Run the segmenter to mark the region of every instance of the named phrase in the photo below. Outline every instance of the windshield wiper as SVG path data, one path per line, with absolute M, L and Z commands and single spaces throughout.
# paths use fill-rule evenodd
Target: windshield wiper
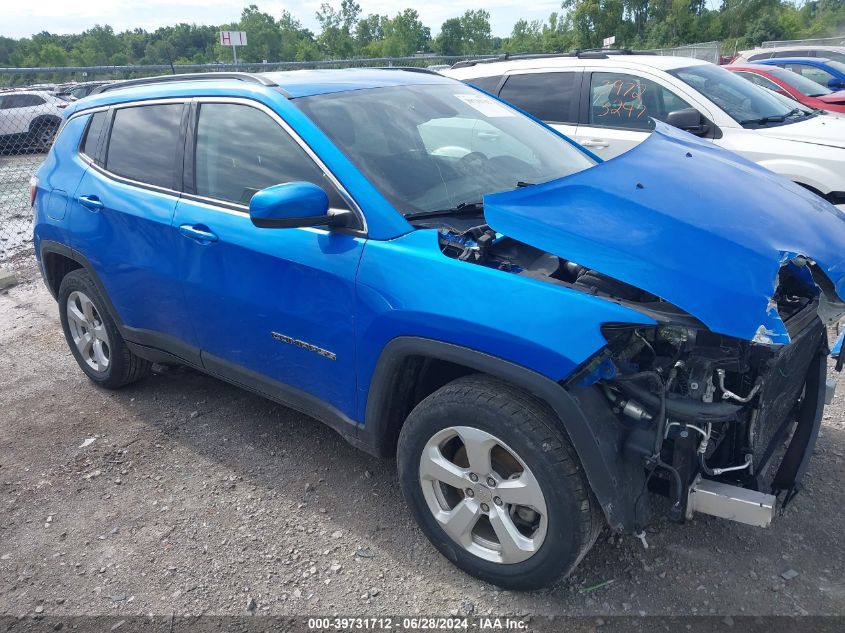
M 405 214 L 405 219 L 416 219 L 428 217 L 442 216 L 477 213 L 483 211 L 483 202 L 462 202 L 455 206 L 447 209 L 427 211 Z
M 783 115 L 771 116 L 767 116 L 757 119 L 753 119 L 740 121 L 740 125 L 751 124 L 757 124 L 764 125 L 770 123 L 783 123 L 787 118 L 795 115 L 801 113 L 801 109 L 796 108 Z

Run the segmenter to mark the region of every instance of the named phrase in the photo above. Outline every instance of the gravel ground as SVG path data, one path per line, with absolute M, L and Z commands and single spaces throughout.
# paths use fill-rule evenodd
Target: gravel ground
M 661 523 L 649 531 L 647 551 L 637 539 L 603 535 L 572 577 L 555 589 L 529 593 L 502 591 L 464 575 L 436 553 L 412 522 L 400 494 L 393 462 L 376 460 L 346 444 L 329 429 L 300 414 L 188 369 L 166 370 L 118 393 L 96 389 L 75 365 L 62 337 L 55 304 L 40 282 L 32 280 L 0 294 L 0 479 L 3 493 L 0 514 L 0 616 L 96 614 L 129 616 L 139 614 L 378 614 L 757 615 L 781 614 L 845 615 L 845 542 L 842 538 L 845 468 L 845 385 L 839 376 L 839 396 L 826 413 L 817 452 L 805 481 L 807 489 L 767 531 L 702 516 L 683 526 Z

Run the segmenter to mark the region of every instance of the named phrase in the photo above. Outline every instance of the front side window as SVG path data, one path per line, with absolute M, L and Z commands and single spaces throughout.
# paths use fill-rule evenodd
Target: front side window
M 251 197 L 258 191 L 273 185 L 297 181 L 311 182 L 326 189 L 333 206 L 338 206 L 333 190 L 326 184 L 322 172 L 305 152 L 276 121 L 262 111 L 247 105 L 204 103 L 200 105 L 196 133 L 195 177 L 197 195 L 248 206 Z
M 506 105 L 469 87 L 451 83 L 443 84 L 364 89 L 295 99 L 294 103 L 311 119 L 390 202 L 404 214 L 452 209 L 460 205 L 481 202 L 483 195 L 556 179 L 590 167 L 592 159 L 554 132 Z
M 580 74 L 573 72 L 550 72 L 544 73 L 517 74 L 509 76 L 500 93 L 501 98 L 541 120 L 549 122 L 574 123 L 573 102 L 577 90 L 576 79 L 580 79 Z
M 805 117 L 803 112 L 795 112 L 794 102 L 769 91 L 763 90 L 738 76 L 732 72 L 711 64 L 703 64 L 667 71 L 717 105 L 729 116 L 742 125 L 754 127 L 792 122 L 790 116 Z
M 174 188 L 177 169 L 176 159 L 179 149 L 182 104 L 139 106 L 116 109 L 106 157 L 106 169 L 114 174 L 136 181 L 166 188 Z
M 620 128 L 639 130 L 649 130 L 654 128 L 653 118 L 665 122 L 670 112 L 686 109 L 692 106 L 669 90 L 649 79 L 624 73 L 610 73 L 598 72 L 592 74 L 590 85 L 590 100 L 589 125 L 596 126 Z

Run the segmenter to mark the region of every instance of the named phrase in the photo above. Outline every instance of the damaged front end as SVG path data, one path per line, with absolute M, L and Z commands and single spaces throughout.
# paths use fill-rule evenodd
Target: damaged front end
M 760 526 L 769 525 L 778 503 L 783 507 L 798 492 L 817 437 L 825 401 L 832 393 L 826 378 L 828 347 L 827 326 L 845 315 L 845 218 L 834 207 L 794 185 L 734 155 L 658 124 L 655 134 L 628 154 L 557 181 L 484 197 L 484 226 L 452 224 L 440 227 L 440 245 L 445 255 L 601 297 L 652 318 L 654 325 L 602 322 L 606 345 L 561 382 L 589 424 L 603 461 L 615 464 L 611 484 L 616 496 L 603 504 L 614 530 L 637 533 L 660 511 L 681 523 L 697 511 Z
M 816 297 L 779 296 L 778 306 L 792 341 L 784 346 L 737 339 L 700 329 L 669 325 L 647 328 L 608 324 L 603 330 L 608 340 L 605 362 L 614 366 L 614 376 L 597 383 L 625 431 L 622 452 L 628 459 L 641 462 L 646 472 L 643 488 L 669 499 L 669 517 L 679 523 L 697 511 L 766 527 L 773 517 L 778 496 L 783 506 L 797 493 L 817 437 L 826 395 L 827 332 L 819 317 Z M 636 525 L 643 525 L 659 505 L 645 503 L 634 509 Z

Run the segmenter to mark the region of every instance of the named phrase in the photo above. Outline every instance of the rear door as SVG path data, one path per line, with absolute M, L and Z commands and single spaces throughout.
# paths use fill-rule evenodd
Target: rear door
M 588 70 L 584 79 L 585 92 L 582 97 L 581 120 L 577 130 L 576 140 L 603 158 L 611 158 L 628 151 L 646 139 L 654 128 L 653 119 L 665 121 L 669 112 L 693 107 L 657 78 L 635 70 L 613 71 L 615 70 Z
M 509 73 L 499 92 L 499 97 L 545 122 L 574 140 L 577 129 L 578 111 L 582 72 L 578 69 L 534 69 Z
M 171 223 L 181 187 L 184 128 L 187 106 L 179 100 L 147 105 L 134 105 L 116 108 L 110 114 L 106 134 L 80 183 L 70 206 L 73 246 L 90 261 L 129 334 L 130 340 L 176 351 L 187 360 L 197 362 L 199 357 L 190 351 L 193 334 L 185 316 L 184 303 L 176 256 L 177 237 Z M 96 150 L 83 147 L 86 154 Z

